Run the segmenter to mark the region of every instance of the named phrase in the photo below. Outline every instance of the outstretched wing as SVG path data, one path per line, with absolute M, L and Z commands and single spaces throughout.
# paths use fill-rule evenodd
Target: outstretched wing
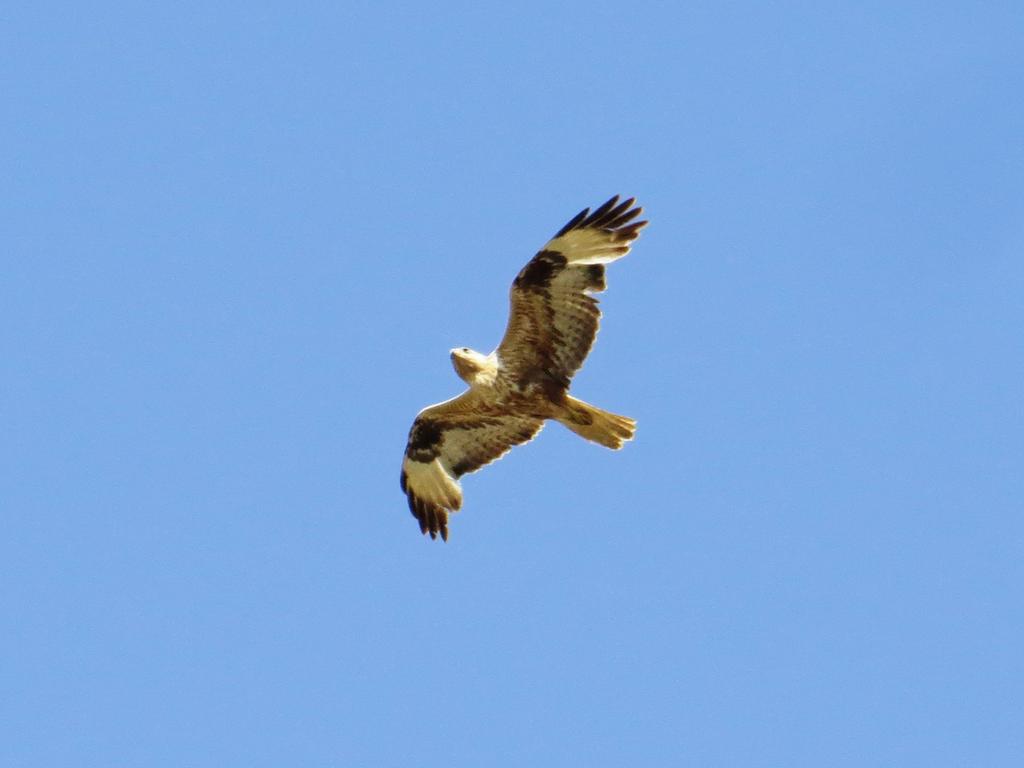
M 419 522 L 422 532 L 436 538 L 439 533 L 445 541 L 448 537 L 448 513 L 459 510 L 462 502 L 461 488 L 457 480 L 463 474 L 474 471 L 502 456 L 514 446 L 529 441 L 540 431 L 544 420 L 503 412 L 500 408 L 484 401 L 470 390 L 458 397 L 423 410 L 416 418 L 410 431 L 401 471 L 401 488 L 407 494 L 410 510 Z
M 511 311 L 505 334 L 496 352 L 505 371 L 514 378 L 532 380 L 540 376 L 564 388 L 582 364 L 594 343 L 601 314 L 594 294 L 606 289 L 604 264 L 625 256 L 647 221 L 634 221 L 642 212 L 633 198 L 620 202 L 616 195 L 591 213 L 587 208 L 567 223 L 517 275 L 510 290 Z

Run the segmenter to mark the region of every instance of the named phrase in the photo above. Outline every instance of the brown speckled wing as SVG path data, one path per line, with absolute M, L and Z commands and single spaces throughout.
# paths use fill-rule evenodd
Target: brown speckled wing
M 505 334 L 496 352 L 509 376 L 522 382 L 543 379 L 555 387 L 567 388 L 572 377 L 579 369 L 593 345 L 598 330 L 601 314 L 594 294 L 605 290 L 605 264 L 624 256 L 647 222 L 635 220 L 642 211 L 633 198 L 620 202 L 616 195 L 591 213 L 587 208 L 571 220 L 519 272 L 510 290 L 510 315 Z
M 501 457 L 514 446 L 529 441 L 541 430 L 543 420 L 506 413 L 468 392 L 457 398 L 426 409 L 419 414 L 411 427 L 402 466 L 400 484 L 408 499 L 410 510 L 418 521 L 422 532 L 433 537 L 448 538 L 448 514 L 461 508 L 462 498 L 458 478 Z

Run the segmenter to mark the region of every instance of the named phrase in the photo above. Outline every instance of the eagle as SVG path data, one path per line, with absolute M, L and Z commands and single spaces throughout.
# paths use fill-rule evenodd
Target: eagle
M 585 439 L 616 450 L 635 435 L 636 421 L 601 409 L 569 395 L 570 382 L 592 348 L 601 315 L 595 293 L 606 290 L 605 265 L 626 255 L 647 221 L 637 220 L 642 211 L 633 198 L 620 202 L 617 194 L 592 212 L 588 207 L 574 217 L 517 273 L 510 290 L 510 314 L 504 336 L 495 350 L 486 355 L 464 347 L 449 351 L 455 372 L 470 387 L 455 398 L 427 407 L 417 415 L 410 430 L 402 464 L 400 484 L 422 533 L 448 541 L 448 513 L 460 510 L 463 501 L 459 478 L 501 457 L 513 447 L 533 440 L 547 420 L 552 418 Z

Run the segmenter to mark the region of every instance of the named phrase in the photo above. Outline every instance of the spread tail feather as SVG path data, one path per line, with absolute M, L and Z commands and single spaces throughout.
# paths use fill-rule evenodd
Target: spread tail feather
M 634 438 L 636 427 L 636 420 L 605 411 L 568 395 L 563 412 L 556 418 L 562 424 L 585 439 L 616 450 L 622 447 L 624 442 Z

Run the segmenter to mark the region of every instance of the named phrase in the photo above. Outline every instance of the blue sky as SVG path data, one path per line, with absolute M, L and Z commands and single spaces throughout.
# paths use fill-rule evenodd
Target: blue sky
M 0 291 L 0 498 L 4 512 L 0 548 L 0 761 L 6 766 L 524 766 L 1012 766 L 1024 759 L 1022 325 L 1024 321 L 1024 16 L 1018 3 L 649 3 L 619 4 L 39 4 L 6 10 L 0 31 L 3 282 Z M 532 443 L 463 482 L 467 500 L 447 545 L 421 537 L 397 485 L 402 449 L 414 413 L 461 390 L 446 353 L 455 345 L 491 350 L 505 326 L 508 283 L 533 252 L 573 214 L 616 193 L 638 196 L 651 222 L 629 257 L 610 268 L 602 334 L 573 392 L 639 421 L 638 439 L 616 454 L 551 425 Z

